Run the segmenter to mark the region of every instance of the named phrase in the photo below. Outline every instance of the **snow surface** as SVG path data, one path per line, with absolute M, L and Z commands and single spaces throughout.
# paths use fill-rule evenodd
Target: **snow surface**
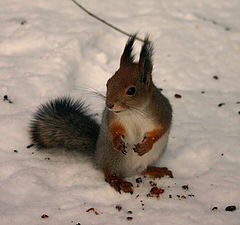
M 0 93 L 1 97 L 0 106 L 0 225 L 33 225 L 49 224 L 53 225 L 82 224 L 146 224 L 183 225 L 187 224 L 210 225 L 240 225 L 240 114 L 240 0 L 201 0 L 197 1 L 183 0 L 115 1 L 111 0 L 99 1 L 95 0 L 79 1 L 91 11 L 106 20 L 129 32 L 139 31 L 139 36 L 144 37 L 145 33 L 150 33 L 155 47 L 154 64 L 154 81 L 170 99 L 174 110 L 174 121 L 167 150 L 156 165 L 166 166 L 173 171 L 174 179 L 164 178 L 155 182 L 166 191 L 158 199 L 145 197 L 151 188 L 149 184 L 150 178 L 143 178 L 143 184 L 136 188 L 135 177 L 127 179 L 134 183 L 134 194 L 118 194 L 105 182 L 102 174 L 86 159 L 74 153 L 68 153 L 63 150 L 50 151 L 37 151 L 33 148 L 26 148 L 30 143 L 28 132 L 29 121 L 37 106 L 54 97 L 70 95 L 79 98 L 84 98 L 89 105 L 92 113 L 99 119 L 104 105 L 103 101 L 90 92 L 94 89 L 105 93 L 105 83 L 118 67 L 119 59 L 126 41 L 127 37 L 98 22 L 81 10 L 69 0 L 23 0 L 1 1 L 0 6 Z M 234 205 L 238 208 L 233 212 L 225 212 L 225 206 Z M 100 215 L 85 211 L 93 206 Z M 12 104 L 2 99 L 7 94 Z M 189 190 L 183 190 L 182 185 L 189 184 Z M 122 211 L 115 210 L 115 205 L 121 205 Z M 174 98 L 175 94 L 180 94 L 183 98 Z M 135 45 L 139 53 L 140 42 Z M 132 221 L 126 220 L 128 216 L 134 217 Z M 45 213 L 49 218 L 40 218 Z M 218 103 L 226 103 L 219 108 Z M 215 205 L 219 209 L 211 211 Z M 134 214 L 127 214 L 130 209 Z

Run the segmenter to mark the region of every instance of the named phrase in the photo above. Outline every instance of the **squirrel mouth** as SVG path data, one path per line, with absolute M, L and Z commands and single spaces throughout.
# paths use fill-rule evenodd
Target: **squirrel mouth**
M 120 113 L 122 111 L 114 111 L 114 113 Z
M 123 111 L 121 110 L 117 110 L 109 109 L 108 107 L 108 110 L 114 113 L 119 113 Z

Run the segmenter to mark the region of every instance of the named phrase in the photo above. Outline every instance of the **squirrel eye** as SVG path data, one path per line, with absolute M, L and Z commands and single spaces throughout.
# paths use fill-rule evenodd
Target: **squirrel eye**
M 129 87 L 126 93 L 126 94 L 131 96 L 135 94 L 136 90 L 135 87 L 130 87 L 130 89 Z

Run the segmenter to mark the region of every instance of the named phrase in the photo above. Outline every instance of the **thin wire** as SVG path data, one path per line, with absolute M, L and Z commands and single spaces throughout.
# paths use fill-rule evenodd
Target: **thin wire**
M 89 11 L 79 3 L 77 1 L 73 0 L 72 0 L 76 5 L 88 14 L 101 22 L 110 27 L 116 30 L 121 33 L 130 37 L 132 37 L 132 35 L 131 34 L 126 32 L 121 29 L 120 29 L 104 20 L 94 14 Z M 144 40 L 138 37 L 136 37 L 136 40 L 143 42 L 144 42 Z

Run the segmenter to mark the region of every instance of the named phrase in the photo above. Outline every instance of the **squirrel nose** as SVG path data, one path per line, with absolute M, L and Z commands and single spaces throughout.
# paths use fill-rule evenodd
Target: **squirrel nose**
M 107 107 L 110 109 L 112 109 L 114 106 L 115 105 L 110 103 L 106 105 L 108 106 Z

